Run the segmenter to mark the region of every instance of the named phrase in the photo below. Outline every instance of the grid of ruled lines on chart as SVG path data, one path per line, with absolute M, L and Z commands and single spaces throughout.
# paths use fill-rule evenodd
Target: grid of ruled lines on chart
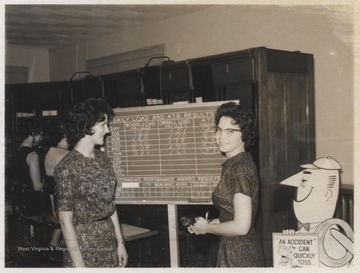
M 186 113 L 182 112 L 160 114 L 147 114 L 124 116 L 112 123 L 110 127 L 111 135 L 108 139 L 107 146 L 108 155 L 113 163 L 114 169 L 118 176 L 157 176 L 170 175 L 174 176 L 179 175 L 219 175 L 223 158 L 219 152 L 215 142 L 213 124 L 213 112 L 209 111 L 197 112 L 190 111 Z
M 118 181 L 115 197 L 120 202 L 137 200 L 163 202 L 198 200 L 211 200 L 211 194 L 219 181 L 221 173 L 221 166 L 225 158 L 219 151 L 215 141 L 214 128 L 214 116 L 218 103 L 204 103 L 199 105 L 190 105 L 154 107 L 141 107 L 133 109 L 128 108 L 116 110 L 114 119 L 110 123 L 111 135 L 107 138 L 105 150 L 113 165 Z
M 200 176 L 196 177 L 192 176 L 185 176 L 179 177 L 173 176 L 161 177 L 136 177 L 123 177 L 119 178 L 119 186 L 116 191 L 116 197 L 133 199 L 138 198 L 154 199 L 159 198 L 171 198 L 171 200 L 189 198 L 203 198 L 210 199 L 212 191 L 216 186 L 219 180 L 220 176 Z

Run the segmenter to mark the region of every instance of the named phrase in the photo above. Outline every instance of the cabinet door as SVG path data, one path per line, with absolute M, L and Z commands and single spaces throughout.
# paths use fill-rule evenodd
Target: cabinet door
M 236 52 L 211 56 L 203 58 L 195 59 L 189 61 L 191 67 L 193 87 L 194 87 L 194 97 L 202 97 L 204 101 L 239 100 L 249 109 L 255 111 L 256 107 L 255 92 L 256 87 L 255 82 L 253 59 L 248 51 L 239 51 Z
M 253 66 L 251 58 L 236 58 L 234 55 L 234 58 L 215 62 L 211 64 L 211 68 L 213 77 L 213 80 L 215 84 L 232 82 L 237 81 L 251 80 L 254 78 L 253 73 Z
M 216 100 L 239 100 L 239 103 L 251 111 L 256 115 L 257 109 L 257 102 L 256 81 L 242 81 L 240 82 L 233 82 L 221 84 L 214 84 L 215 88 Z
M 263 228 L 264 244 L 264 251 L 267 256 L 268 262 L 272 261 L 272 233 L 295 227 L 295 219 L 292 207 L 292 202 L 288 202 L 293 198 L 293 192 L 289 190 L 280 188 L 279 183 L 284 179 L 299 171 L 301 164 L 313 162 L 314 158 L 313 131 L 313 111 L 310 106 L 311 91 L 309 87 L 309 76 L 305 74 L 285 73 L 279 73 L 267 72 L 267 86 L 266 101 L 263 101 L 261 111 L 263 112 L 262 119 L 260 126 L 261 133 L 260 137 L 261 141 L 260 154 L 261 162 L 259 170 L 261 175 Z
M 142 70 L 142 82 L 144 90 L 145 95 L 147 99 L 164 99 L 162 95 L 161 89 L 160 86 L 160 80 L 158 74 L 158 67 L 156 66 L 149 66 L 151 67 L 147 67 L 143 72 Z
M 191 73 L 190 66 L 187 62 L 179 62 L 181 63 L 176 63 L 165 65 L 159 67 L 160 79 L 161 84 L 163 89 L 166 90 L 189 89 L 193 88 L 192 85 Z
M 105 95 L 109 103 L 114 107 L 121 107 L 144 106 L 144 95 L 142 90 L 141 75 L 139 71 L 135 70 L 131 70 L 114 74 L 109 77 L 104 77 L 105 91 Z
M 88 98 L 99 98 L 104 97 L 105 93 L 104 88 L 104 83 L 101 77 L 94 77 L 90 78 L 72 81 L 69 82 L 69 86 L 72 90 L 72 94 L 73 102 L 77 103 Z
M 213 83 L 213 79 L 212 75 L 211 66 L 210 64 L 202 64 L 200 65 L 192 66 L 191 70 L 192 74 L 193 83 L 194 91 L 194 97 L 202 97 L 202 100 L 205 102 L 220 100 L 215 92 L 215 87 Z
M 174 102 L 180 101 L 195 102 L 193 90 L 193 83 L 190 65 L 187 61 L 175 63 L 164 65 L 159 67 L 160 78 L 159 79 L 161 91 L 165 98 L 165 103 L 170 104 Z

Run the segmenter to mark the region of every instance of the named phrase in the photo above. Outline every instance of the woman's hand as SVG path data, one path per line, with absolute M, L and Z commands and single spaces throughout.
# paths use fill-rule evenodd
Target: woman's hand
M 209 221 L 202 217 L 195 218 L 196 222 L 188 228 L 189 231 L 189 229 L 195 233 L 196 235 L 201 234 L 205 234 L 209 231 L 208 230 Z M 188 231 L 191 233 L 193 232 Z
M 119 267 L 125 267 L 127 265 L 128 261 L 128 256 L 124 243 L 122 242 L 123 243 L 118 243 L 117 252 L 119 259 Z
M 195 232 L 197 231 L 194 230 L 194 226 L 192 225 L 190 225 L 190 227 L 189 225 L 187 229 L 190 234 L 194 234 L 194 232 L 197 236 L 199 234 Z

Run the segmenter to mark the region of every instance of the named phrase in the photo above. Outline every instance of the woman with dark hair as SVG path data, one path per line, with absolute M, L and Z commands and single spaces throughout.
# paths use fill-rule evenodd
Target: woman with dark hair
M 127 255 L 114 201 L 116 182 L 116 177 L 109 158 L 101 151 L 94 147 L 98 145 L 103 145 L 105 135 L 109 133 L 108 120 L 115 114 L 104 99 L 88 99 L 76 105 L 70 110 L 66 122 L 66 137 L 69 145 L 74 147 L 55 168 L 54 174 L 56 183 L 57 209 L 66 247 L 64 262 L 65 267 L 124 267 L 127 263 Z
M 43 130 L 42 125 L 40 121 L 34 120 L 30 120 L 20 127 L 17 136 L 21 143 L 19 147 L 17 156 L 16 158 L 18 161 L 16 165 L 18 173 L 21 178 L 22 182 L 35 191 L 40 191 L 42 187 L 39 155 L 37 149 L 42 138 Z
M 18 191 L 24 191 L 22 202 L 25 209 L 24 213 L 28 216 L 42 215 L 46 213 L 43 211 L 42 196 L 41 192 L 42 188 L 42 181 L 38 148 L 39 144 L 42 139 L 43 128 L 39 120 L 29 120 L 24 124 L 23 124 L 16 135 L 21 143 L 15 157 L 15 162 L 14 166 L 17 179 L 17 183 Z
M 256 122 L 252 114 L 239 105 L 233 102 L 229 102 L 218 107 L 215 117 L 216 131 L 215 136 L 220 152 L 224 154 L 227 159 L 223 164 L 221 178 L 213 193 L 212 198 L 214 205 L 219 211 L 219 220 L 210 222 L 202 217 L 196 218 L 196 223 L 188 228 L 190 233 L 201 234 L 214 234 L 220 236 L 220 242 L 217 263 L 217 267 L 260 267 L 264 266 L 264 259 L 261 247 L 259 246 L 254 225 L 258 204 L 259 184 L 256 166 L 248 149 L 254 145 L 256 141 Z

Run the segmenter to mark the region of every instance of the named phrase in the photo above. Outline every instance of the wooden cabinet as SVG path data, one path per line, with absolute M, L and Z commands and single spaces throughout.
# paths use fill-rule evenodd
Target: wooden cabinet
M 143 69 L 142 74 L 142 81 L 144 89 L 144 94 L 147 99 L 156 99 L 161 100 L 165 104 L 171 104 L 180 101 L 186 101 L 190 103 L 195 102 L 194 98 L 192 80 L 192 76 L 189 61 L 180 61 L 178 62 L 167 62 L 163 64 L 155 66 L 150 66 Z
M 254 59 L 249 50 L 243 50 L 241 51 L 228 53 L 189 60 L 193 77 L 194 95 L 196 97 L 202 97 L 202 101 L 240 100 L 242 105 L 244 105 L 256 113 L 257 107 L 257 86 L 254 71 Z
M 112 107 L 127 107 L 140 106 L 145 105 L 145 98 L 141 78 L 141 73 L 137 70 L 131 70 L 118 73 L 115 73 L 101 76 L 104 83 L 104 96 Z
M 104 97 L 104 83 L 101 77 L 97 77 L 93 76 L 95 77 L 88 77 L 83 79 L 73 80 L 68 82 L 68 85 L 71 90 L 72 98 L 72 102 L 78 102 L 86 99 L 89 98 L 95 97 L 96 98 L 100 97 Z
M 195 102 L 193 91 L 192 77 L 190 65 L 188 61 L 182 61 L 180 62 L 170 63 L 162 66 L 160 71 L 161 79 L 160 83 L 161 83 L 163 98 L 166 104 L 171 104 L 174 102 L 182 101 L 186 101 L 190 103 Z
M 297 172 L 302 164 L 315 161 L 315 128 L 314 105 L 314 67 L 312 55 L 298 52 L 289 52 L 262 48 L 250 49 L 254 59 L 254 71 L 257 84 L 257 104 L 259 139 L 258 150 L 258 163 L 261 185 L 261 222 L 260 227 L 264 250 L 268 265 L 272 265 L 272 232 L 280 232 L 291 225 L 292 210 L 288 196 L 279 195 L 276 194 L 285 191 L 278 187 L 279 182 Z M 273 206 L 277 202 L 281 201 L 281 196 L 285 199 L 282 205 Z

